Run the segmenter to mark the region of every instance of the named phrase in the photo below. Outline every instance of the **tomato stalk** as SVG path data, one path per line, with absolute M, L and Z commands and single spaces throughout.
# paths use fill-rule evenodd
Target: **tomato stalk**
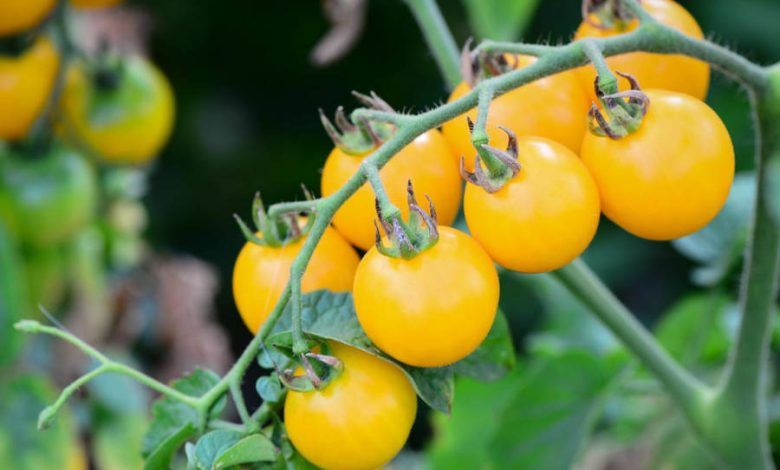
M 461 80 L 458 55 L 458 49 L 455 41 L 437 5 L 435 0 L 405 0 L 411 10 L 439 67 L 447 83 L 450 90 L 454 89 Z

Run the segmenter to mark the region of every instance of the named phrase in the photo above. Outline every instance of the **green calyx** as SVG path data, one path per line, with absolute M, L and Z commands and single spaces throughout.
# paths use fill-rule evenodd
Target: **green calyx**
M 519 173 L 521 167 L 518 161 L 518 152 L 517 139 L 515 133 L 509 129 L 501 126 L 498 127 L 508 135 L 508 141 L 506 149 L 502 150 L 487 145 L 488 140 L 483 128 L 477 135 L 472 121 L 467 118 L 469 127 L 472 134 L 472 141 L 477 151 L 473 172 L 466 170 L 464 156 L 460 162 L 460 170 L 461 176 L 466 182 L 479 186 L 488 192 L 493 193 L 501 189 L 505 184 Z
M 632 75 L 616 72 L 630 83 L 630 90 L 621 92 L 617 91 L 617 85 L 615 80 L 603 79 L 597 75 L 594 85 L 595 90 L 606 116 L 602 112 L 594 102 L 588 114 L 590 131 L 599 136 L 606 137 L 617 140 L 631 134 L 639 129 L 650 104 L 648 97 L 640 88 L 638 83 Z
M 302 238 L 309 232 L 314 220 L 314 216 L 311 212 L 305 219 L 305 223 L 301 226 L 301 216 L 297 213 L 288 212 L 277 218 L 272 218 L 268 216 L 258 191 L 254 197 L 252 209 L 252 216 L 256 231 L 251 230 L 247 224 L 235 213 L 234 216 L 244 236 L 248 241 L 259 245 L 277 247 L 292 243 Z
M 427 213 L 418 205 L 411 180 L 409 180 L 407 186 L 407 200 L 409 211 L 409 218 L 408 222 L 403 221 L 400 210 L 388 202 L 384 203 L 377 199 L 376 208 L 379 224 L 375 222 L 377 250 L 384 255 L 396 258 L 410 259 L 434 245 L 438 240 L 437 215 L 432 200 L 426 195 L 429 205 L 429 212 Z M 380 224 L 385 234 L 384 241 L 379 226 Z
M 346 117 L 343 106 L 339 106 L 336 111 L 334 120 L 335 125 L 326 117 L 322 109 L 319 110 L 321 122 L 327 133 L 335 145 L 347 154 L 354 155 L 363 155 L 376 149 L 385 141 L 391 137 L 395 131 L 395 127 L 387 123 L 371 122 L 364 120 L 354 123 Z M 369 96 L 353 91 L 352 94 L 363 104 L 372 109 L 388 112 L 395 112 L 392 107 L 372 91 Z
M 283 370 L 275 369 L 280 381 L 288 390 L 299 392 L 306 392 L 322 390 L 331 382 L 339 376 L 343 369 L 343 362 L 331 354 L 330 349 L 326 341 L 309 340 L 309 349 L 318 348 L 320 352 L 308 352 L 297 355 L 292 354 L 292 349 L 284 348 L 279 350 L 291 359 L 291 366 Z M 295 370 L 299 367 L 303 370 L 303 374 L 297 375 Z
M 624 6 L 622 0 L 584 0 L 582 3 L 582 16 L 584 21 L 596 28 L 603 30 L 615 30 L 621 32 L 626 31 L 634 18 L 630 11 Z

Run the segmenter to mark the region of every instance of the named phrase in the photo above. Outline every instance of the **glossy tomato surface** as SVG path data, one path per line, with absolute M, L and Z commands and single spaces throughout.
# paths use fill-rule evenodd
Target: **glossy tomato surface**
M 232 286 L 234 298 L 240 315 L 251 332 L 256 333 L 277 302 L 288 282 L 292 263 L 305 241 L 305 237 L 280 247 L 258 245 L 251 242 L 246 243 L 240 252 L 234 266 Z M 309 292 L 320 289 L 329 289 L 337 292 L 350 291 L 359 259 L 357 253 L 334 229 L 328 227 L 313 254 L 302 280 L 302 292 Z
M 624 229 L 640 237 L 655 240 L 668 240 L 685 236 L 702 228 L 719 212 L 729 193 L 734 174 L 734 150 L 728 131 L 716 113 L 703 102 L 684 94 L 648 89 L 649 109 L 638 131 L 618 140 L 587 134 L 583 142 L 581 158 L 590 171 L 599 187 L 603 213 Z
M 284 408 L 284 419 L 288 435 L 296 449 L 309 461 L 327 470 L 367 470 L 379 468 L 391 460 L 401 449 L 406 441 L 415 418 L 417 405 L 415 392 L 409 380 L 399 368 L 383 360 L 351 347 L 330 342 L 331 354 L 343 361 L 343 371 L 322 390 L 307 392 L 288 391 Z
M 518 141 L 518 159 L 521 166 L 519 173 L 497 192 L 489 193 L 480 187 L 468 184 L 464 199 L 464 211 L 470 233 L 496 262 L 511 270 L 533 273 L 555 270 L 569 263 L 586 249 L 595 235 L 600 216 L 599 191 L 587 169 L 575 154 L 559 143 L 538 137 L 521 137 Z
M 492 260 L 472 238 L 456 229 L 439 226 L 440 238 L 433 246 L 410 259 L 387 257 L 374 248 L 365 255 L 357 270 L 353 291 L 357 317 L 367 336 L 383 351 L 401 362 L 418 367 L 436 367 L 448 365 L 465 357 L 477 348 L 485 338 L 492 325 L 498 305 L 499 291 L 498 277 Z
M 447 225 L 453 223 L 459 207 L 462 191 L 462 185 L 458 167 L 447 143 L 438 131 L 431 130 L 418 137 L 390 160 L 379 172 L 389 198 L 402 212 L 404 218 L 408 217 L 407 196 L 407 181 L 411 179 L 418 196 L 428 195 L 432 200 L 438 214 L 440 224 Z M 374 220 L 376 219 L 375 196 L 371 187 L 366 183 L 339 209 L 333 220 L 333 224 L 342 235 L 354 245 L 367 251 L 375 242 Z M 367 155 L 349 155 L 336 146 L 329 156 L 323 169 L 321 184 L 323 196 L 327 196 L 340 189 L 349 178 L 358 171 L 363 160 Z
M 41 23 L 54 8 L 57 0 L 0 0 L 0 36 L 18 34 L 30 29 Z

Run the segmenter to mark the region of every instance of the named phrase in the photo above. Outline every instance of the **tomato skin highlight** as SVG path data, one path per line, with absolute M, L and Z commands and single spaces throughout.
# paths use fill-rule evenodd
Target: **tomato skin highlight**
M 27 133 L 37 117 L 43 111 L 52 90 L 59 62 L 59 56 L 51 40 L 42 35 L 25 51 L 19 57 L 0 56 L 0 125 L 0 139 L 14 141 L 22 139 Z
M 687 94 L 702 100 L 707 96 L 710 76 L 710 66 L 705 62 L 681 55 L 657 54 L 642 52 L 634 52 L 606 58 L 606 61 L 612 71 L 618 71 L 633 75 L 644 89 L 663 89 Z M 655 19 L 664 24 L 696 39 L 703 39 L 704 35 L 699 25 L 686 9 L 672 0 L 642 0 L 642 7 Z M 575 40 L 588 37 L 603 38 L 617 35 L 635 29 L 639 24 L 634 20 L 624 32 L 616 29 L 601 30 L 583 21 L 575 33 Z M 589 66 L 575 69 L 591 100 L 596 101 L 594 82 L 596 75 L 595 67 Z M 621 83 L 621 89 L 625 90 L 629 86 L 625 83 Z
M 489 144 L 497 148 L 506 148 L 507 135 L 496 126 L 503 126 L 509 128 L 518 136 L 539 136 L 554 140 L 566 146 L 576 153 L 579 149 L 587 126 L 586 116 L 590 103 L 573 71 L 567 71 L 537 80 L 495 98 L 490 105 L 486 129 L 489 137 Z M 442 127 L 442 132 L 454 151 L 457 163 L 464 156 L 466 169 L 473 171 L 476 152 L 472 144 L 466 118 L 467 115 L 476 123 L 477 113 L 475 108 L 447 122 Z M 463 81 L 453 91 L 447 102 L 455 101 L 471 91 L 471 87 Z M 536 58 L 525 56 L 517 56 L 517 68 L 522 68 L 535 62 Z
M 702 228 L 716 216 L 728 196 L 734 176 L 734 150 L 728 131 L 716 113 L 704 103 L 687 95 L 659 90 L 646 90 L 651 104 L 638 131 L 618 140 L 599 137 L 589 133 L 584 139 L 581 157 L 595 179 L 600 191 L 603 211 L 612 221 L 634 235 L 651 240 L 671 240 L 690 234 Z
M 142 165 L 147 163 L 159 153 L 171 134 L 174 118 L 174 96 L 168 80 L 151 62 L 139 56 L 124 57 L 117 87 L 105 89 L 96 86 L 84 63 L 75 63 L 68 70 L 62 99 L 63 125 L 66 137 L 94 153 L 107 163 L 125 165 Z
M 489 193 L 476 185 L 467 185 L 464 198 L 464 211 L 469 231 L 495 262 L 509 269 L 529 273 L 538 273 L 554 270 L 566 265 L 586 249 L 595 235 L 600 220 L 600 206 L 598 189 L 587 169 L 575 154 L 559 143 L 538 137 L 519 137 L 518 142 L 518 160 L 521 166 L 520 172 L 496 193 Z
M 404 217 L 408 217 L 407 196 L 407 181 L 411 179 L 418 195 L 428 195 L 432 200 L 438 214 L 440 224 L 447 225 L 454 221 L 460 204 L 462 185 L 458 167 L 445 140 L 437 130 L 431 130 L 418 137 L 411 143 L 405 147 L 379 171 L 390 201 L 400 209 Z M 363 250 L 369 250 L 375 243 L 374 221 L 376 217 L 374 192 L 367 182 L 340 207 L 333 219 L 333 225 L 351 243 Z M 323 169 L 321 184 L 323 196 L 328 196 L 340 189 L 351 176 L 360 170 L 360 165 L 366 156 L 349 155 L 337 147 L 329 155 Z
M 54 8 L 57 0 L 0 0 L 0 36 L 11 35 L 23 32 L 41 23 Z
M 302 392 L 288 391 L 284 407 L 284 419 L 288 435 L 295 448 L 309 461 L 327 470 L 368 470 L 378 468 L 390 461 L 401 449 L 406 441 L 415 418 L 417 403 L 415 392 L 409 380 L 399 368 L 386 361 L 354 348 L 330 341 L 331 354 L 343 361 L 344 369 L 321 391 Z
M 472 238 L 455 229 L 440 225 L 439 230 L 440 238 L 434 245 L 409 260 L 387 257 L 374 248 L 365 255 L 356 272 L 353 293 L 357 317 L 367 336 L 383 351 L 401 362 L 418 367 L 438 367 L 454 363 L 474 351 L 485 338 L 492 325 L 498 305 L 499 291 L 498 277 L 492 260 Z
M 98 194 L 97 176 L 94 169 L 81 154 L 56 142 L 46 155 L 34 157 L 22 156 L 11 154 L 0 166 L 0 184 L 6 191 L 14 211 L 16 230 L 21 241 L 30 246 L 50 246 L 65 241 L 87 225 L 95 214 Z
M 249 242 L 245 243 L 237 258 L 234 268 L 232 284 L 234 297 L 240 315 L 251 332 L 256 333 L 275 305 L 284 290 L 289 278 L 291 265 L 306 240 L 305 236 L 296 241 L 279 247 L 263 246 Z M 336 292 L 346 292 L 351 290 L 354 274 L 360 259 L 352 247 L 333 229 L 328 226 L 315 250 L 304 274 L 301 287 L 304 293 L 322 289 L 329 289 Z

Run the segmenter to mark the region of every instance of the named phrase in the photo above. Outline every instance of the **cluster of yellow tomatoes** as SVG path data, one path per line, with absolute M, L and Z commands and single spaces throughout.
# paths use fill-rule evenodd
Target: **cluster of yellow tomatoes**
M 90 58 L 82 54 L 64 54 L 72 42 L 53 18 L 65 14 L 67 6 L 77 9 L 105 7 L 115 4 L 120 0 L 70 0 L 68 5 L 52 0 L 0 0 L 0 41 L 5 46 L 0 54 L 0 165 L 0 216 L 4 225 L 21 244 L 32 313 L 38 303 L 55 309 L 64 297 L 69 243 L 90 225 L 101 202 L 101 184 L 111 179 L 98 163 L 111 166 L 137 166 L 146 164 L 154 158 L 170 135 L 174 112 L 173 95 L 167 80 L 152 63 L 141 57 L 122 57 L 106 52 Z
M 455 218 L 463 195 L 458 163 L 464 155 L 466 170 L 474 170 L 475 154 L 466 118 L 476 119 L 475 109 L 444 124 L 442 130 L 429 130 L 404 148 L 379 173 L 390 199 L 408 218 L 406 180 L 412 180 L 418 192 L 429 196 L 438 213 L 438 241 L 412 258 L 386 256 L 375 247 L 375 198 L 369 186 L 362 187 L 339 209 L 313 255 L 301 283 L 303 292 L 324 289 L 353 292 L 356 314 L 366 334 L 379 349 L 400 362 L 417 367 L 443 367 L 460 360 L 479 347 L 493 323 L 499 297 L 499 284 L 494 262 L 508 269 L 533 274 L 563 267 L 587 249 L 597 230 L 601 213 L 633 235 L 652 240 L 671 240 L 701 229 L 717 214 L 729 193 L 734 171 L 734 156 L 729 134 L 718 116 L 702 100 L 708 92 L 709 65 L 683 56 L 630 53 L 607 59 L 611 69 L 634 75 L 651 103 L 637 130 L 617 140 L 589 132 L 586 116 L 595 97 L 593 87 L 595 72 L 592 66 L 551 75 L 497 97 L 490 105 L 486 129 L 492 146 L 503 148 L 508 139 L 497 127 L 504 126 L 516 134 L 519 172 L 494 193 L 468 183 L 463 196 L 463 209 L 471 236 L 449 227 Z M 326 468 L 375 468 L 390 460 L 403 446 L 414 419 L 417 401 L 411 384 L 395 366 L 346 345 L 330 344 L 331 353 L 343 361 L 343 371 L 321 391 L 287 393 L 284 421 L 293 444 L 309 461 Z M 289 268 L 307 236 L 274 246 L 246 243 L 234 267 L 233 290 L 239 312 L 250 330 L 257 333 L 289 280 Z M 357 171 L 368 152 L 354 154 L 336 146 L 326 160 L 321 179 L 323 196 L 333 194 Z M 644 0 L 641 5 L 656 19 L 697 38 L 703 37 L 697 23 L 680 5 L 668 0 Z M 601 30 L 584 21 L 574 37 L 607 37 L 635 28 L 635 22 Z M 451 101 L 465 95 L 472 86 L 463 82 L 452 92 Z M 534 58 L 517 56 L 516 67 L 527 66 Z M 367 252 L 361 259 L 352 246 Z

